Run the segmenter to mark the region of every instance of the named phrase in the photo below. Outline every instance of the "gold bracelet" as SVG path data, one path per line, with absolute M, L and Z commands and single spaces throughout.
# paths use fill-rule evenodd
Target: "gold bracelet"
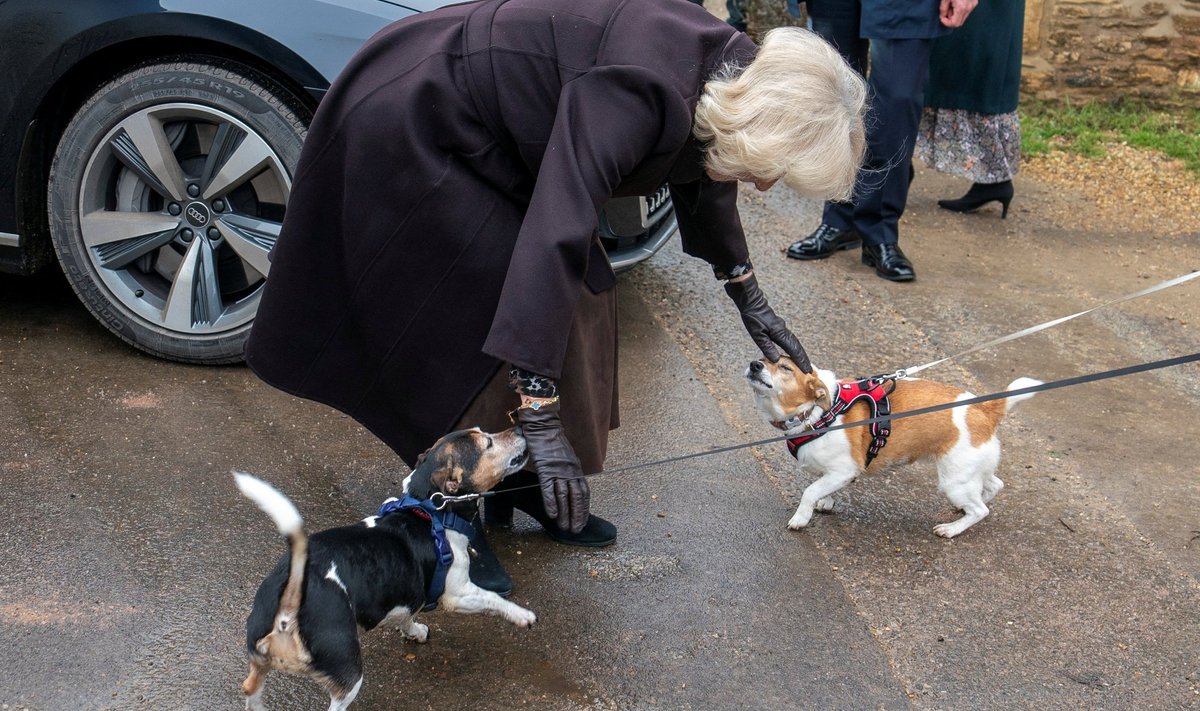
M 527 408 L 538 410 L 545 406 L 559 402 L 559 397 L 555 396 L 550 398 L 544 398 L 525 395 L 521 395 L 521 402 L 518 409 Z
M 559 397 L 555 396 L 551 398 L 536 398 L 529 396 L 521 395 L 521 402 L 519 406 L 507 412 L 508 418 L 513 424 L 517 424 L 517 420 L 514 416 L 517 411 L 525 408 L 532 409 L 536 411 L 547 405 L 553 404 L 559 402 Z

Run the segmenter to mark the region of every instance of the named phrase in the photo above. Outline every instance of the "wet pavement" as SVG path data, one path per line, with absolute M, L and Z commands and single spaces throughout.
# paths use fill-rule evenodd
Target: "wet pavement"
M 618 544 L 601 551 L 553 544 L 519 513 L 516 530 L 492 532 L 493 544 L 517 581 L 514 600 L 538 612 L 538 626 L 521 631 L 498 619 L 426 613 L 431 639 L 421 646 L 385 630 L 363 636 L 366 676 L 356 709 L 419 709 L 1200 708 L 1200 445 L 1192 411 L 1200 402 L 1200 367 L 1188 366 L 1040 394 L 1014 411 L 1002 426 L 1004 489 L 986 519 L 952 542 L 934 537 L 932 527 L 956 515 L 938 493 L 930 465 L 904 466 L 863 478 L 836 496 L 837 508 L 798 533 L 784 527 L 810 475 L 798 473 L 782 445 L 745 449 L 602 478 L 594 483 L 594 508 L 620 526 Z M 12 709 L 225 709 L 241 707 L 243 624 L 255 587 L 284 548 L 266 518 L 236 493 L 228 471 L 241 468 L 272 481 L 295 501 L 311 530 L 356 521 L 397 490 L 406 468 L 384 447 L 342 414 L 272 391 L 242 367 L 203 368 L 156 361 L 128 348 L 93 322 L 59 276 L 0 277 L 0 501 L 7 519 L 0 533 L 0 705 Z M 764 291 L 804 341 L 815 362 L 845 375 L 866 375 L 926 362 L 1032 324 L 1077 311 L 1200 267 L 1200 238 L 1086 229 L 1048 217 L 1047 204 L 1087 207 L 1084 198 L 1021 180 L 1008 221 L 992 209 L 965 216 L 938 211 L 933 200 L 963 191 L 959 182 L 921 170 L 901 242 L 918 267 L 917 282 L 896 285 L 876 278 L 851 250 L 819 263 L 787 261 L 781 250 L 817 225 L 818 206 L 782 191 L 743 195 L 743 214 Z M 708 268 L 672 246 L 621 279 L 622 427 L 615 433 L 608 463 L 615 467 L 774 436 L 753 410 L 741 374 L 754 349 Z M 1021 375 L 1048 380 L 1200 351 L 1200 286 L 1193 283 L 929 370 L 930 376 L 989 394 Z M 328 702 L 312 683 L 273 673 L 265 697 L 272 708 L 319 709 Z

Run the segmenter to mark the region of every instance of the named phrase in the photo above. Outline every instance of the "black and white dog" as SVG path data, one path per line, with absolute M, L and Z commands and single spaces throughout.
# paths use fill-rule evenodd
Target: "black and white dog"
M 323 531 L 309 537 L 303 532 L 301 515 L 292 503 L 274 487 L 247 474 L 234 473 L 238 489 L 270 516 L 291 547 L 258 589 L 246 626 L 250 671 L 242 686 L 251 711 L 263 710 L 261 695 L 267 672 L 276 669 L 312 676 L 331 696 L 330 711 L 344 711 L 356 697 L 362 684 L 362 666 L 357 627 L 368 631 L 382 624 L 395 624 L 407 638 L 425 643 L 429 629 L 414 618 L 429 602 L 455 612 L 496 614 L 524 629 L 537 621 L 534 613 L 469 582 L 468 528 L 427 503 L 435 494 L 456 495 L 489 491 L 504 477 L 519 470 L 527 462 L 526 442 L 516 427 L 494 435 L 475 429 L 453 432 L 436 441 L 404 482 L 405 502 L 425 502 L 421 507 L 403 507 L 390 498 L 379 514 L 355 524 Z

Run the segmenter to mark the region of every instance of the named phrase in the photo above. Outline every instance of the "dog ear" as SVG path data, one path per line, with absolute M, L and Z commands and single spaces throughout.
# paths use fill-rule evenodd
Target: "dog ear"
M 434 472 L 431 477 L 431 482 L 434 488 L 446 495 L 453 495 L 457 493 L 461 487 L 464 471 L 460 466 L 454 465 L 453 466 L 445 467 Z
M 828 390 L 823 384 L 819 382 L 810 385 L 813 401 L 817 403 L 823 410 L 827 411 L 832 408 L 832 400 Z

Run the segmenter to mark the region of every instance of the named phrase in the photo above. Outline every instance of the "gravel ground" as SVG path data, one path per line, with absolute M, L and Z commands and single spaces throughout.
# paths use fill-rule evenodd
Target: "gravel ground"
M 1055 152 L 1024 161 L 1021 175 L 1052 186 L 1060 186 L 1093 198 L 1085 206 L 1071 201 L 1064 204 L 1048 203 L 1042 209 L 1043 215 L 1064 227 L 1109 232 L 1144 230 L 1149 223 L 1163 236 L 1173 236 L 1200 232 L 1200 178 L 1186 170 L 1182 162 L 1154 152 L 1114 143 L 1106 146 L 1106 157 L 1090 158 L 1064 152 Z M 1019 198 L 1013 202 L 1014 208 L 1019 205 Z
M 1196 445 L 1186 408 L 1198 395 L 1195 365 L 1175 370 L 1043 394 L 1005 420 L 1003 471 L 1007 486 L 984 525 L 950 542 L 936 540 L 928 528 L 955 515 L 938 493 L 929 466 L 899 467 L 862 478 L 835 498 L 835 512 L 793 537 L 797 553 L 815 547 L 885 654 L 914 709 L 1197 709 L 1200 553 L 1194 539 L 1200 495 L 1195 475 Z M 1016 195 L 1007 220 L 995 204 L 967 216 L 937 208 L 936 199 L 961 195 L 969 183 L 919 165 L 901 228 L 901 241 L 921 275 L 914 284 L 885 283 L 862 266 L 855 250 L 812 263 L 785 259 L 781 250 L 819 224 L 819 205 L 782 192 L 743 190 L 738 201 L 759 278 L 774 307 L 793 325 L 816 362 L 850 375 L 875 373 L 957 352 L 1013 330 L 1078 311 L 1200 267 L 1199 182 L 1174 161 L 1116 144 L 1098 161 L 1060 153 L 1030 161 L 1016 180 Z M 1055 379 L 1196 351 L 1197 282 L 949 363 L 929 376 L 988 393 L 1019 375 Z M 702 262 L 684 257 L 675 243 L 627 276 L 683 350 L 733 428 L 751 440 L 771 434 L 747 401 L 741 373 L 753 347 L 731 335 L 730 309 Z M 782 523 L 813 477 L 800 472 L 782 447 L 753 450 L 785 502 L 760 502 Z M 818 609 L 829 600 L 792 595 L 793 610 Z M 611 574 L 605 566 L 590 564 L 597 577 Z M 850 629 L 827 625 L 831 639 Z

